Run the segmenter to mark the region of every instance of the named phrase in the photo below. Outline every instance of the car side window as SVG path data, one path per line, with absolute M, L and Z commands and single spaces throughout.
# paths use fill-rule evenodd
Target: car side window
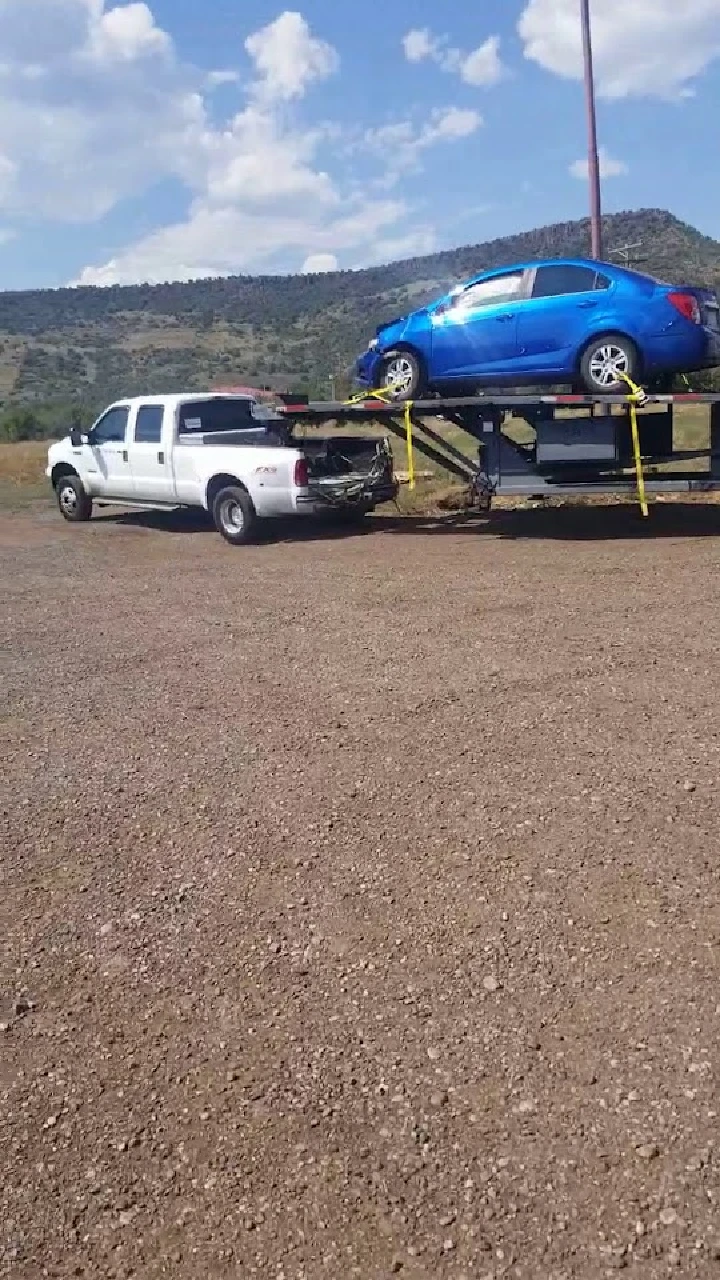
M 124 443 L 125 439 L 129 415 L 129 406 L 120 406 L 111 409 L 101 418 L 92 430 L 92 439 L 94 444 L 99 445 L 107 443 Z
M 521 292 L 525 273 L 521 271 L 493 277 L 489 279 L 479 281 L 471 285 L 455 298 L 454 309 L 469 310 L 508 302 L 516 298 Z
M 137 412 L 134 430 L 134 443 L 142 443 L 157 444 L 161 442 L 164 411 L 163 405 L 141 405 Z
M 563 296 L 593 291 L 597 286 L 598 273 L 590 267 L 557 263 L 537 268 L 532 296 L 537 298 Z M 608 280 L 604 287 L 609 287 Z

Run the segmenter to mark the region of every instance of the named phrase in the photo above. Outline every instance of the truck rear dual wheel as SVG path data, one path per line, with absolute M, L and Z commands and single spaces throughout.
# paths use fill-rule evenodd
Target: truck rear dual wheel
M 83 522 L 90 519 L 92 512 L 92 499 L 85 491 L 79 477 L 73 474 L 69 474 L 60 477 L 54 486 L 59 509 L 63 517 L 70 522 Z
M 229 486 L 219 491 L 212 503 L 212 514 L 215 527 L 224 539 L 233 545 L 241 545 L 251 540 L 256 520 L 256 513 L 252 502 L 247 492 L 239 486 Z

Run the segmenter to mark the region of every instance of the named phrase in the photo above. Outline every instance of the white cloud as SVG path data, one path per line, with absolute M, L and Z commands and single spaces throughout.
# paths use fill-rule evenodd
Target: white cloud
M 493 36 L 472 52 L 461 59 L 460 70 L 461 78 L 470 85 L 481 87 L 488 87 L 498 83 L 504 74 L 504 69 L 499 55 L 500 43 L 499 37 Z
M 476 110 L 453 107 L 433 111 L 426 124 L 417 130 L 410 121 L 405 120 L 368 130 L 364 137 L 363 144 L 366 149 L 384 158 L 387 166 L 386 181 L 391 183 L 398 180 L 406 171 L 417 167 L 422 155 L 429 147 L 444 141 L 455 141 L 468 138 L 482 126 L 482 117 Z
M 230 84 L 237 84 L 240 80 L 239 72 L 230 69 L 226 70 L 219 69 L 209 72 L 206 78 L 206 83 L 209 88 L 219 87 Z
M 91 22 L 89 37 L 89 49 L 92 55 L 103 61 L 121 60 L 132 61 L 138 58 L 157 54 L 168 55 L 172 54 L 172 43 L 168 34 L 156 25 L 151 11 L 145 3 L 128 3 L 100 13 L 95 22 Z
M 339 65 L 338 55 L 332 46 L 312 35 L 306 21 L 299 12 L 286 11 L 273 22 L 246 39 L 245 48 L 255 64 L 258 74 L 257 90 L 260 94 L 271 99 L 286 100 L 301 97 L 313 81 L 325 78 L 335 72 Z
M 301 270 L 302 274 L 310 274 L 329 273 L 336 272 L 339 268 L 338 258 L 333 254 L 329 253 L 316 253 L 308 256 L 302 265 Z
M 436 36 L 427 28 L 410 30 L 404 37 L 402 43 L 406 59 L 413 64 L 431 59 L 445 71 L 458 74 L 464 82 L 474 87 L 490 87 L 500 81 L 506 73 L 500 55 L 500 37 L 492 36 L 479 46 L 468 53 L 450 45 L 447 36 Z
M 385 179 L 334 176 L 332 148 L 342 153 L 347 140 L 336 123 L 309 127 L 298 120 L 294 104 L 339 66 L 336 51 L 312 31 L 301 14 L 289 10 L 245 40 L 246 70 L 205 70 L 181 63 L 170 35 L 157 24 L 150 4 L 89 0 L 0 0 L 0 227 L 12 230 L 23 224 L 92 224 L 129 197 L 138 198 L 162 181 L 175 180 L 186 192 L 173 223 L 118 248 L 80 271 L 75 283 L 107 284 L 186 279 L 260 269 L 287 270 L 324 262 L 328 271 L 343 262 L 385 260 L 395 250 L 417 252 L 433 242 L 433 229 L 417 225 L 405 197 L 389 193 Z M 433 113 L 423 127 L 390 126 L 400 153 L 411 168 L 431 145 L 468 137 L 481 123 L 477 112 L 450 108 Z M 236 114 L 218 123 L 205 98 L 219 85 L 236 82 L 245 99 Z M 375 170 L 386 172 L 388 154 L 383 154 L 378 145 L 362 144 Z
M 599 147 L 599 165 L 601 178 L 608 179 L 626 175 L 629 167 L 622 161 L 611 156 L 605 147 Z M 588 158 L 576 160 L 569 168 L 570 175 L 577 179 L 587 181 L 589 177 L 589 167 Z
M 297 214 L 292 207 L 269 214 L 232 207 L 211 208 L 203 201 L 196 203 L 187 218 L 146 237 L 98 267 L 87 267 L 73 283 L 85 285 L 131 284 L 140 281 L 160 283 L 173 279 L 199 279 L 266 267 L 279 252 L 295 251 L 300 262 L 317 253 L 342 252 L 363 247 L 363 259 L 372 257 L 386 230 L 396 225 L 407 212 L 404 203 L 389 200 L 371 202 L 324 220 Z
M 431 34 L 428 28 L 410 30 L 404 37 L 402 41 L 405 55 L 407 60 L 414 63 L 419 62 L 431 57 L 435 57 L 439 52 L 439 47 L 435 39 Z
M 720 0 L 640 0 L 604 0 L 594 5 L 592 15 L 593 48 L 599 94 L 609 100 L 637 96 L 676 98 L 686 92 L 688 84 L 720 55 Z M 558 75 L 572 80 L 582 77 L 582 55 L 578 0 L 529 0 L 519 20 L 518 31 L 524 45 L 525 56 Z

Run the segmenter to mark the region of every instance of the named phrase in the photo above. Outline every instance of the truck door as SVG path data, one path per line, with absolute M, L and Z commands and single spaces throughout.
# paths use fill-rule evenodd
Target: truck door
M 110 407 L 94 425 L 88 434 L 88 444 L 82 448 L 83 476 L 93 496 L 119 499 L 132 497 L 133 483 L 128 459 L 127 440 L 130 406 L 121 404 Z
M 171 452 L 163 432 L 165 413 L 171 412 L 164 404 L 149 402 L 138 406 L 130 426 L 129 455 L 134 495 L 137 502 L 156 502 L 160 504 L 172 504 L 175 500 L 175 492 Z

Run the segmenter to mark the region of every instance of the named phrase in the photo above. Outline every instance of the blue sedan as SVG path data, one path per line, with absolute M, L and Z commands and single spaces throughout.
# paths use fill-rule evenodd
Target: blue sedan
M 355 362 L 355 380 L 360 388 L 385 389 L 397 400 L 417 399 L 430 391 L 465 394 L 485 385 L 573 384 L 593 394 L 626 392 L 622 374 L 643 383 L 668 384 L 674 374 L 688 373 L 720 364 L 720 330 L 717 294 L 711 289 L 669 284 L 615 265 L 579 259 L 520 264 L 484 273 L 423 308 L 379 327 L 366 352 Z

